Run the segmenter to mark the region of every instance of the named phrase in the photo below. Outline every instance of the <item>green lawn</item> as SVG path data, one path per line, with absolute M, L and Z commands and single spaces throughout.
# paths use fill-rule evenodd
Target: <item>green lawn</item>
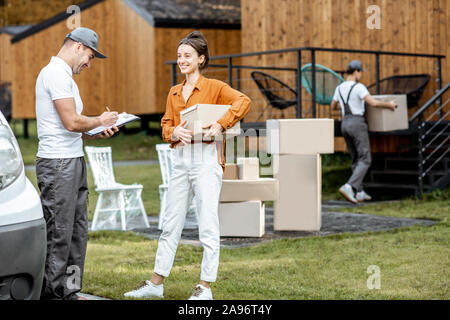
M 163 142 L 159 136 L 148 136 L 143 132 L 135 134 L 120 134 L 110 139 L 98 139 L 85 141 L 84 145 L 101 146 L 111 146 L 113 161 L 136 160 L 157 160 L 157 154 L 155 145 Z M 143 201 L 148 215 L 157 215 L 159 211 L 159 196 L 158 185 L 162 183 L 159 165 L 145 166 L 114 167 L 115 175 L 118 182 L 125 184 L 139 183 L 144 186 L 143 197 Z M 350 160 L 348 156 L 343 154 L 335 154 L 333 155 L 324 155 L 322 160 L 323 168 L 323 179 L 322 196 L 323 200 L 337 199 L 341 199 L 341 195 L 337 191 L 340 185 L 348 176 L 350 172 Z M 29 138 L 25 140 L 22 136 L 22 121 L 13 121 L 11 125 L 17 137 L 21 150 L 25 165 L 34 165 L 37 151 L 38 142 L 36 130 L 36 122 L 29 120 Z M 91 220 L 94 212 L 98 194 L 96 193 L 91 171 L 88 169 L 89 199 L 89 219 Z M 26 174 L 36 186 L 36 179 L 34 171 L 31 171 Z M 156 128 L 158 123 L 150 123 L 151 127 Z M 271 206 L 273 202 L 269 202 L 265 205 Z M 137 127 L 135 122 L 130 128 Z
M 450 212 L 447 199 L 447 206 L 432 214 L 432 218 L 440 221 L 431 227 L 417 226 L 389 231 L 354 234 L 347 233 L 333 236 L 278 240 L 254 246 L 237 249 L 222 249 L 217 282 L 213 286 L 214 299 L 450 299 L 450 236 L 448 219 Z M 157 242 L 129 232 L 100 231 L 90 233 L 83 292 L 116 299 L 123 299 L 123 293 L 132 289 L 152 274 Z M 186 299 L 199 278 L 202 248 L 181 244 L 178 249 L 171 275 L 165 282 L 165 299 Z M 408 212 L 397 211 L 398 203 L 388 203 L 369 209 L 377 214 L 396 212 L 397 216 L 415 216 L 426 217 L 432 200 L 419 201 L 412 207 L 407 199 Z M 370 290 L 367 286 L 367 268 L 371 265 L 379 266 L 381 274 L 381 288 Z
M 158 187 L 162 182 L 159 165 L 140 165 L 136 166 L 123 166 L 115 167 L 114 170 L 116 181 L 123 184 L 130 184 L 137 183 L 142 184 L 144 188 L 142 195 L 144 206 L 148 215 L 158 215 L 160 206 L 159 195 L 159 191 Z M 98 194 L 95 190 L 94 182 L 91 170 L 88 168 L 88 184 L 89 188 L 88 205 L 88 210 L 89 220 L 92 220 L 98 198 Z M 34 170 L 27 170 L 26 175 L 37 188 L 36 181 L 36 175 Z
M 157 159 L 157 153 L 155 148 L 155 144 L 162 143 L 161 136 L 147 136 L 144 131 L 140 133 L 132 134 L 125 134 L 121 133 L 109 139 L 97 139 L 84 141 L 85 146 L 112 146 L 112 155 L 113 161 L 134 160 L 146 160 Z M 36 121 L 29 120 L 29 138 L 27 139 L 23 138 L 22 122 L 18 121 L 12 121 L 11 126 L 14 131 L 21 149 L 22 154 L 25 165 L 30 165 L 35 164 L 35 160 L 38 148 L 38 143 L 36 127 Z M 139 124 L 136 122 L 127 126 L 127 128 L 134 128 Z M 150 127 L 155 127 L 156 123 L 151 123 Z
M 284 239 L 245 248 L 221 250 L 219 277 L 213 287 L 214 299 L 450 299 L 450 293 L 450 187 L 443 191 L 424 196 L 424 200 L 406 199 L 400 201 L 339 209 L 350 212 L 413 218 L 428 218 L 438 221 L 433 227 L 417 226 L 389 231 L 374 232 L 294 239 Z M 123 299 L 123 293 L 134 288 L 152 274 L 157 242 L 129 232 L 111 231 L 90 232 L 83 285 L 83 292 L 115 299 Z M 180 244 L 171 275 L 165 282 L 165 299 L 187 299 L 199 278 L 202 248 Z M 148 215 L 157 215 L 159 210 L 159 199 L 158 186 L 161 182 L 159 165 L 114 167 L 117 182 L 128 184 L 136 182 L 144 185 L 143 200 Z M 120 135 L 112 139 L 92 141 L 97 145 L 112 145 L 114 160 L 157 159 L 154 144 L 159 143 L 161 138 L 135 134 L 131 135 Z M 336 154 L 323 156 L 323 199 L 342 199 L 336 190 L 350 173 L 348 156 Z M 33 164 L 37 148 L 37 138 L 18 139 L 27 164 Z M 366 285 L 369 275 L 366 269 L 371 265 L 379 266 L 381 273 L 381 289 L 369 290 Z M 88 173 L 89 193 L 89 218 L 92 218 L 98 195 L 95 191 L 90 169 Z M 27 175 L 34 184 L 36 180 L 34 171 L 26 171 Z

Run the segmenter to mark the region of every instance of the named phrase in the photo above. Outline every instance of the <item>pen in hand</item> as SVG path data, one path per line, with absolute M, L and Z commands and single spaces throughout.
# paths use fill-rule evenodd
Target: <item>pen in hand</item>
M 100 117 L 102 121 L 102 126 L 109 127 L 113 126 L 114 128 L 116 123 L 118 119 L 118 113 L 116 112 L 111 112 L 108 106 L 106 106 L 106 112 L 103 113 Z

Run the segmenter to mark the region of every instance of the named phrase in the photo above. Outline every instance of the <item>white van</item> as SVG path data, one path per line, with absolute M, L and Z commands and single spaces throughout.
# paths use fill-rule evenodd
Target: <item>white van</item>
M 39 299 L 42 285 L 46 253 L 46 225 L 38 192 L 25 175 L 23 160 L 17 141 L 8 123 L 0 111 L 0 300 L 6 300 Z

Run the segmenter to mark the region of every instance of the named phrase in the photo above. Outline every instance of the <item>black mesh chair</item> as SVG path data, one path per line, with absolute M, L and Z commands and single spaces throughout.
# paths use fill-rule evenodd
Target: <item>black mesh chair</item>
M 266 73 L 258 71 L 252 71 L 251 76 L 257 85 L 259 89 L 268 101 L 271 107 L 269 119 L 272 117 L 272 109 L 275 108 L 281 110 L 283 119 L 284 117 L 284 110 L 291 106 L 295 106 L 297 102 L 297 95 L 296 91 L 280 80 Z M 264 114 L 264 110 L 258 119 L 259 120 Z
M 380 80 L 380 94 L 407 94 L 407 102 L 408 108 L 412 108 L 418 105 L 419 100 L 424 90 L 430 79 L 430 75 L 426 74 L 414 74 L 410 75 L 397 75 L 385 78 Z M 376 95 L 376 83 L 374 83 L 366 87 L 372 95 Z

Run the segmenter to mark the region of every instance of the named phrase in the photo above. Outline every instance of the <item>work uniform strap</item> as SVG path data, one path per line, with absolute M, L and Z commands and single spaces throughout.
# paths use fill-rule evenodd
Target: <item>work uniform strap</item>
M 344 116 L 348 114 L 351 115 L 353 115 L 350 108 L 348 104 L 350 97 L 350 95 L 353 89 L 357 84 L 357 82 L 351 86 L 351 87 L 347 97 L 347 101 L 344 100 L 341 93 L 340 88 L 339 86 L 338 91 L 341 99 L 344 104 Z

